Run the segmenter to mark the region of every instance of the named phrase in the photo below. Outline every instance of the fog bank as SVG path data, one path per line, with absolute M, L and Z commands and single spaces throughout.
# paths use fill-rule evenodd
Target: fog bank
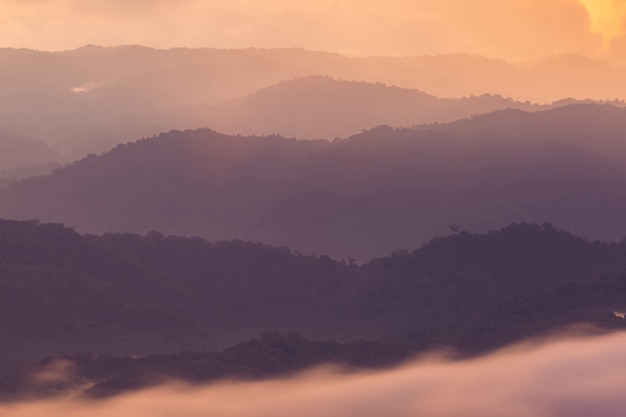
M 469 361 L 447 361 L 435 358 L 421 359 L 397 369 L 378 372 L 345 372 L 324 368 L 280 380 L 260 382 L 225 382 L 205 387 L 193 387 L 181 384 L 173 384 L 100 402 L 82 402 L 65 399 L 0 406 L 0 415 L 4 417 L 76 417 L 80 416 L 101 417 L 115 415 L 142 417 L 178 416 L 183 417 L 210 416 L 233 417 L 286 417 L 296 415 L 302 417 L 367 417 L 372 416 L 404 417 L 415 416 L 454 417 L 581 416 L 622 416 L 626 410 L 626 377 L 626 333 L 580 340 L 557 341 L 537 346 L 518 347 Z

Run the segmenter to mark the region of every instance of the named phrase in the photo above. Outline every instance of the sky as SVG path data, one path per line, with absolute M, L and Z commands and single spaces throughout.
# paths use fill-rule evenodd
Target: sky
M 523 60 L 551 54 L 575 53 L 612 59 L 626 55 L 626 0 L 387 0 L 383 2 L 376 0 L 0 0 L 0 47 L 22 47 L 45 50 L 73 49 L 88 44 L 108 45 L 137 44 L 161 48 L 178 47 L 207 47 L 230 48 L 259 47 L 296 47 L 358 55 L 411 55 L 453 53 L 475 53 L 508 60 Z

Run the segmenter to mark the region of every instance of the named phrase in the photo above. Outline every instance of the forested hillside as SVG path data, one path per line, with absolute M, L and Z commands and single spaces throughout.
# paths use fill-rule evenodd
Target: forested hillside
M 462 356 L 483 353 L 527 338 L 540 337 L 575 324 L 594 325 L 597 332 L 626 328 L 626 321 L 618 313 L 626 311 L 626 244 L 592 242 L 547 225 L 516 224 L 478 236 L 464 232 L 445 238 L 437 239 L 412 252 L 398 252 L 360 266 L 348 262 L 301 255 L 287 249 L 238 241 L 211 243 L 198 238 L 166 237 L 155 232 L 142 236 L 130 234 L 81 235 L 60 225 L 0 220 L 0 319 L 3 359 L 22 359 L 0 362 L 0 395 L 9 398 L 32 391 L 54 393 L 59 389 L 91 381 L 92 388 L 84 395 L 99 397 L 156 384 L 174 377 L 196 383 L 229 377 L 264 378 L 330 362 L 360 367 L 390 366 L 429 349 L 452 349 Z M 54 365 L 51 357 L 34 366 L 31 360 L 50 354 L 73 362 L 68 376 L 38 386 L 29 375 Z M 319 343 L 304 336 L 328 340 Z
M 362 262 L 395 251 L 419 246 L 433 238 L 451 234 L 451 227 L 476 233 L 502 227 L 512 222 L 549 223 L 595 239 L 620 240 L 626 233 L 626 223 L 622 214 L 626 209 L 626 149 L 619 138 L 626 134 L 626 109 L 595 105 L 576 105 L 533 114 L 507 110 L 456 123 L 397 130 L 384 125 L 340 141 L 302 141 L 274 136 L 260 137 L 228 136 L 206 129 L 171 132 L 118 147 L 100 156 L 91 156 L 47 176 L 21 181 L 0 192 L 0 217 L 60 222 L 87 233 L 128 232 L 144 234 L 153 229 L 166 234 L 198 236 L 211 240 L 241 239 L 288 247 L 306 254 L 325 254 L 337 258 L 354 258 Z
M 5 356 L 82 352 L 140 354 L 221 347 L 268 330 L 295 330 L 311 337 L 344 340 L 408 333 L 440 335 L 442 342 L 452 343 L 461 334 L 454 327 L 469 331 L 475 326 L 493 324 L 499 333 L 510 316 L 484 319 L 502 309 L 524 308 L 528 302 L 541 304 L 548 293 L 551 302 L 532 312 L 538 319 L 526 318 L 538 326 L 590 320 L 597 315 L 625 310 L 622 282 L 611 279 L 626 269 L 626 245 L 587 241 L 551 227 L 519 224 L 484 235 L 460 234 L 436 240 L 413 252 L 396 253 L 360 266 L 322 256 L 304 256 L 283 248 L 238 241 L 211 243 L 198 238 L 166 237 L 155 232 L 142 236 L 130 234 L 81 235 L 60 225 L 5 221 L 0 222 L 0 251 L 2 351 Z M 595 291 L 603 288 L 614 293 L 607 298 L 593 297 Z M 415 343 L 433 343 L 438 337 L 423 337 Z M 591 291 L 573 290 L 590 286 L 599 289 Z M 499 343 L 497 337 L 487 343 Z

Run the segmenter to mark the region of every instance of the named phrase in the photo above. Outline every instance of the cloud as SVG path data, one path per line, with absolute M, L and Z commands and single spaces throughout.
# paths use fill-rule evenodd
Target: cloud
M 156 389 L 127 395 L 103 402 L 84 403 L 62 400 L 5 405 L 0 405 L 0 415 L 8 417 L 62 417 L 128 415 L 139 417 L 159 417 L 164 416 L 193 417 L 209 415 L 224 417 L 322 417 L 411 417 L 423 415 L 434 417 L 556 417 L 623 416 L 626 412 L 625 380 L 626 364 L 626 333 L 609 336 L 580 340 L 558 341 L 539 346 L 514 348 L 474 360 L 452 362 L 441 359 L 426 358 L 397 369 L 378 372 L 338 372 L 327 369 L 320 369 L 291 378 L 264 382 L 225 382 L 207 387 L 192 387 L 174 384 Z
M 389 0 L 382 2 L 375 0 L 101 0 L 0 0 L 0 37 L 3 46 L 22 46 L 44 49 L 67 49 L 90 43 L 110 45 L 136 43 L 159 47 L 186 46 L 195 47 L 206 46 L 232 48 L 245 47 L 297 47 L 363 54 L 406 55 L 463 52 L 478 53 L 513 60 L 558 53 L 597 54 L 608 35 L 601 30 L 610 16 L 611 27 L 622 27 L 626 14 L 613 12 L 626 9 L 626 0 L 479 0 Z M 611 36 L 617 36 L 617 29 L 611 29 Z
M 590 27 L 592 31 L 601 35 L 603 39 L 603 45 L 607 48 L 612 40 L 619 37 L 625 33 L 626 27 L 626 0 L 579 0 L 585 6 L 588 11 L 590 20 Z

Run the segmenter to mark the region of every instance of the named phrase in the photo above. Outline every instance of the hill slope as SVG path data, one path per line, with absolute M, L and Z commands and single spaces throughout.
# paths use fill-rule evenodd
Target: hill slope
M 0 172 L 25 166 L 48 164 L 58 161 L 59 156 L 49 147 L 44 143 L 36 140 L 5 132 L 0 131 Z
M 556 56 L 520 63 L 511 63 L 468 54 L 408 57 L 347 57 L 336 54 L 295 49 L 249 49 L 233 50 L 176 48 L 160 50 L 137 46 L 104 47 L 89 46 L 70 51 L 46 52 L 19 49 L 0 49 L 0 129 L 43 140 L 63 155 L 64 162 L 73 161 L 90 153 L 101 152 L 122 142 L 163 131 L 207 126 L 206 120 L 190 116 L 190 106 L 213 105 L 228 100 L 238 99 L 285 80 L 321 75 L 343 80 L 352 80 L 420 90 L 439 97 L 464 97 L 492 94 L 540 103 L 548 103 L 567 97 L 601 100 L 626 97 L 626 70 L 601 61 L 577 56 Z M 346 133 L 352 134 L 372 125 L 368 123 Z M 310 129 L 305 136 L 318 136 L 319 130 Z M 304 100 L 297 103 L 305 107 L 309 104 Z M 289 136 L 289 130 L 277 132 Z M 410 123 L 425 121 L 421 118 Z M 449 118 L 429 121 L 445 121 Z
M 626 224 L 622 215 L 626 207 L 626 149 L 621 139 L 626 135 L 626 110 L 609 106 L 579 105 L 537 113 L 505 111 L 456 123 L 407 129 L 375 128 L 340 142 L 301 141 L 274 136 L 260 137 L 227 136 L 208 130 L 173 132 L 121 146 L 101 156 L 92 156 L 46 176 L 18 182 L 0 192 L 0 217 L 62 222 L 87 233 L 124 232 L 145 233 L 154 229 L 166 234 L 199 236 L 212 240 L 241 239 L 288 246 L 304 253 L 324 253 L 339 258 L 370 259 L 396 250 L 419 246 L 434 237 L 450 234 L 450 226 L 477 232 L 502 227 L 511 222 L 549 222 L 592 238 L 617 241 L 626 235 Z
M 59 225 L 0 221 L 0 335 L 3 357 L 85 352 L 89 351 L 102 354 L 143 354 L 184 350 L 218 348 L 272 329 L 295 330 L 311 336 L 345 340 L 384 337 L 401 352 L 409 353 L 437 343 L 451 344 L 467 351 L 491 347 L 558 326 L 612 316 L 611 311 L 626 311 L 626 288 L 622 280 L 611 278 L 626 270 L 626 246 L 587 241 L 548 226 L 516 225 L 484 235 L 461 234 L 435 241 L 411 253 L 399 253 L 358 266 L 321 257 L 301 256 L 286 249 L 241 242 L 210 243 L 197 238 L 165 237 L 156 233 L 141 236 L 128 234 L 80 235 Z
M 193 109 L 198 122 L 222 132 L 236 134 L 279 134 L 303 139 L 347 137 L 360 131 L 380 125 L 405 126 L 437 122 L 448 122 L 470 116 L 508 108 L 513 108 L 534 111 L 550 107 L 520 102 L 498 96 L 487 95 L 450 99 L 441 99 L 420 91 L 365 82 L 342 81 L 326 77 L 317 76 L 285 81 L 260 90 L 241 99 L 233 100 L 213 106 Z

